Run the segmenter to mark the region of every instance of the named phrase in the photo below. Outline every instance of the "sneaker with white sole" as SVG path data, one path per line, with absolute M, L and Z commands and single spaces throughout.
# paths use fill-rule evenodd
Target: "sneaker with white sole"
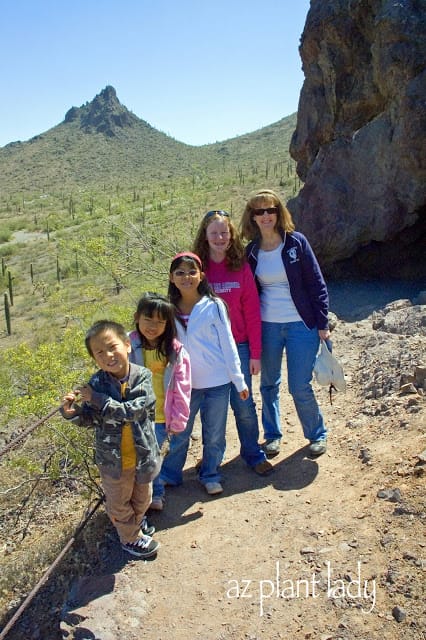
M 263 451 L 264 451 L 267 458 L 271 458 L 277 456 L 280 452 L 281 439 L 268 439 L 263 443 L 262 447 Z
M 324 439 L 323 440 L 315 441 L 311 442 L 309 446 L 309 451 L 310 455 L 315 456 L 319 456 L 324 454 L 327 450 L 327 441 L 328 440 Z
M 155 528 L 154 526 L 149 524 L 146 515 L 144 515 L 141 521 L 140 527 L 143 534 L 145 535 L 152 536 L 155 532 Z
M 138 537 L 136 541 L 132 543 L 121 543 L 122 549 L 135 556 L 143 558 L 147 558 L 151 557 L 156 554 L 159 547 L 160 547 L 160 543 L 154 540 L 149 536 L 143 535 Z
M 223 488 L 221 484 L 218 482 L 209 482 L 205 484 L 205 488 L 208 494 L 210 495 L 214 495 L 219 494 L 223 492 Z

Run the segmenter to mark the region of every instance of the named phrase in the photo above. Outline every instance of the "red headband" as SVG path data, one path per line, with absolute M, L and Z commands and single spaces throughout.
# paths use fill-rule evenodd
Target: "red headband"
M 191 258 L 196 261 L 202 271 L 202 262 L 199 256 L 192 252 L 187 251 L 185 252 L 181 252 L 175 255 L 172 259 L 172 264 L 176 259 L 180 258 L 185 257 Z

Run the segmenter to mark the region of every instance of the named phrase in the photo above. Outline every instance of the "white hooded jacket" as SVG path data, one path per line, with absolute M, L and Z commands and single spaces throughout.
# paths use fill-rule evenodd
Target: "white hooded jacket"
M 189 354 L 191 363 L 192 387 L 197 389 L 210 388 L 226 384 L 231 381 L 239 393 L 247 387 L 241 369 L 239 357 L 226 308 L 221 298 L 213 298 L 204 295 L 201 300 L 192 308 L 186 329 L 179 320 L 177 324 L 178 338 Z

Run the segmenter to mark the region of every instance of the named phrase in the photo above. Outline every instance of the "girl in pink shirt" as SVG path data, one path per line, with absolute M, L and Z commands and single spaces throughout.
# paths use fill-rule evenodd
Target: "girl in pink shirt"
M 250 267 L 246 262 L 244 249 L 237 232 L 226 211 L 218 210 L 206 213 L 202 221 L 194 243 L 194 252 L 202 259 L 205 275 L 213 291 L 226 302 L 228 306 L 233 336 L 237 345 L 242 370 L 250 394 L 249 399 L 242 401 L 235 389 L 231 388 L 230 403 L 234 413 L 240 444 L 240 454 L 247 464 L 259 475 L 268 475 L 273 469 L 259 443 L 259 429 L 257 413 L 252 394 L 252 375 L 257 375 L 260 370 L 261 344 L 261 322 L 259 298 L 255 282 Z

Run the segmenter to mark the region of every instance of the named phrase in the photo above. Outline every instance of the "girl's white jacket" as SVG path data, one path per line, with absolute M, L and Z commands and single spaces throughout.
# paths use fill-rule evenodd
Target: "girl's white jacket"
M 190 357 L 191 367 L 192 387 L 198 389 L 209 388 L 223 385 L 231 381 L 239 393 L 247 387 L 241 370 L 240 361 L 236 345 L 231 331 L 231 327 L 226 307 L 221 299 L 205 296 L 193 307 L 186 328 L 178 321 L 176 322 L 179 341 L 183 344 Z

